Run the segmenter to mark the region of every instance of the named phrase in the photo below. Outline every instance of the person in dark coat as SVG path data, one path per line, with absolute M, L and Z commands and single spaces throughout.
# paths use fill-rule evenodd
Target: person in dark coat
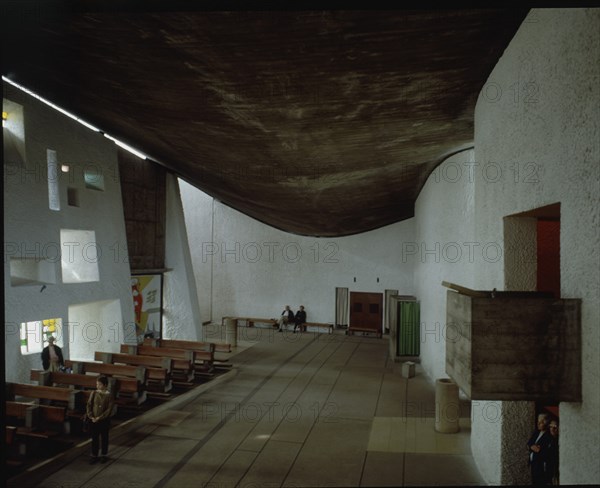
M 545 472 L 546 470 L 547 484 L 552 485 L 559 485 L 559 451 L 558 420 L 551 420 L 549 424 L 550 440 L 551 438 L 547 451 Z
M 297 327 L 300 327 L 300 331 L 302 332 L 303 326 L 303 324 L 305 324 L 307 317 L 305 310 L 303 305 L 300 305 L 299 309 L 296 313 L 296 314 L 294 318 L 294 328 L 293 332 L 295 333 Z
M 64 367 L 64 360 L 61 348 L 54 344 L 55 339 L 52 335 L 48 339 L 48 346 L 44 347 L 42 351 L 41 356 L 43 368 L 46 371 L 54 372 L 55 371 L 60 371 L 61 367 Z
M 550 419 L 548 414 L 543 413 L 538 415 L 537 424 L 537 429 L 535 430 L 527 443 L 529 462 L 532 480 L 532 485 L 541 486 L 547 484 L 546 467 L 546 458 L 551 440 L 551 436 L 548 430 L 549 421 Z

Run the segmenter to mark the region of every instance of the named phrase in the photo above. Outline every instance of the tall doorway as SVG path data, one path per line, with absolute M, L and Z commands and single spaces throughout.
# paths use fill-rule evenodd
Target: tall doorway
M 383 306 L 383 293 L 359 292 L 350 292 L 350 317 L 349 332 L 375 333 L 380 338 L 382 334 Z

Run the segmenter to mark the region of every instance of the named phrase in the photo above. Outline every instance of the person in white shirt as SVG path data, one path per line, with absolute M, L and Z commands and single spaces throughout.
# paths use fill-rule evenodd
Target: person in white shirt
M 291 310 L 289 305 L 286 305 L 278 321 L 279 327 L 278 329 L 280 333 L 281 332 L 283 331 L 283 327 L 289 323 L 293 323 L 294 319 L 294 312 Z

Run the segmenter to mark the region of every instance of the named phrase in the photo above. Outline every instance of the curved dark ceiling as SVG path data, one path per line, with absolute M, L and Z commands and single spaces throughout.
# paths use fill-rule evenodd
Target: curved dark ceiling
M 381 227 L 413 216 L 415 200 L 429 173 L 447 156 L 472 144 L 475 101 L 486 79 L 525 16 L 528 10 L 296 11 L 175 11 L 171 9 L 123 12 L 74 9 L 69 2 L 56 9 L 28 10 L 15 2 L 5 9 L 3 52 L 3 74 L 138 149 L 216 199 L 256 219 L 289 232 L 317 236 L 343 236 Z

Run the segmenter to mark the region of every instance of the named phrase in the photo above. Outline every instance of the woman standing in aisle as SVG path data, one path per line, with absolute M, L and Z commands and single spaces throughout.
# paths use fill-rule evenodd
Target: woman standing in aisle
M 90 424 L 90 430 L 92 438 L 91 455 L 90 464 L 94 464 L 98 461 L 99 447 L 101 447 L 101 453 L 100 462 L 104 463 L 108 460 L 107 456 L 108 452 L 110 421 L 114 404 L 114 401 L 111 393 L 108 389 L 108 380 L 106 376 L 99 376 L 96 382 L 97 389 L 93 391 L 87 403 L 86 414 Z

